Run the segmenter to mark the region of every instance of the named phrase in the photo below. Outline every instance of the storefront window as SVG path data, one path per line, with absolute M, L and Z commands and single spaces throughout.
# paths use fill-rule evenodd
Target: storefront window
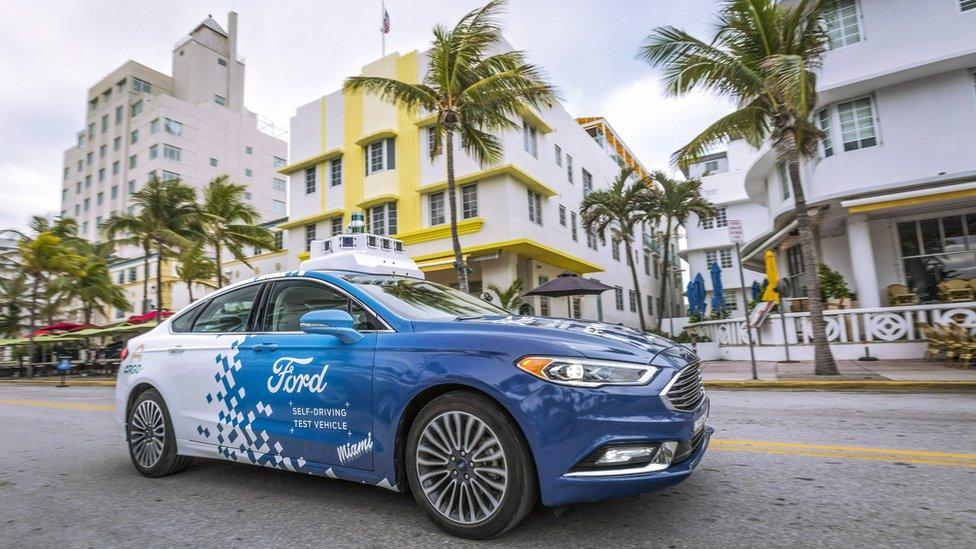
M 896 225 L 907 285 L 915 291 L 922 302 L 935 302 L 940 300 L 939 284 L 945 280 L 954 279 L 970 280 L 976 277 L 976 214 L 968 214 L 901 222 Z

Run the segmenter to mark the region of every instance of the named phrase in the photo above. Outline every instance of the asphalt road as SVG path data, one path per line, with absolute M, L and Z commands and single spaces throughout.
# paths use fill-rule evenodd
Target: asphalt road
M 696 473 L 685 483 L 658 493 L 599 503 L 576 505 L 558 512 L 541 508 L 492 546 L 659 547 L 852 546 L 924 547 L 976 545 L 976 449 L 976 398 L 971 394 L 915 394 L 712 391 L 712 424 L 716 429 L 715 442 Z M 465 546 L 440 532 L 422 516 L 409 496 L 351 483 L 216 461 L 197 460 L 187 472 L 161 479 L 142 478 L 132 468 L 110 411 L 111 387 L 58 388 L 0 385 L 0 443 L 5 457 L 0 472 L 0 547 L 196 546 L 200 547 L 305 546 Z

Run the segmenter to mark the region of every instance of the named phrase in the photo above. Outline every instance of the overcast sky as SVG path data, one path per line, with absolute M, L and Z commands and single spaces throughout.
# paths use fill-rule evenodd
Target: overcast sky
M 380 56 L 380 0 L 230 0 L 149 2 L 140 0 L 36 0 L 4 3 L 0 29 L 0 228 L 22 226 L 29 215 L 58 211 L 63 150 L 71 146 L 84 121 L 87 88 L 130 58 L 170 75 L 172 46 L 211 13 L 225 29 L 228 10 L 239 12 L 239 51 L 246 59 L 245 106 L 286 128 L 296 106 L 339 88 L 343 79 Z M 711 22 L 715 8 L 713 0 L 510 0 L 504 34 L 513 46 L 527 51 L 531 61 L 543 67 L 560 90 L 567 108 L 573 116 L 605 116 L 648 169 L 666 168 L 670 153 L 729 108 L 728 104 L 701 94 L 679 100 L 664 98 L 654 72 L 633 55 L 651 28 L 671 24 L 702 35 Z M 387 37 L 387 52 L 427 48 L 431 27 L 437 22 L 452 23 L 483 0 L 386 0 L 392 28 Z

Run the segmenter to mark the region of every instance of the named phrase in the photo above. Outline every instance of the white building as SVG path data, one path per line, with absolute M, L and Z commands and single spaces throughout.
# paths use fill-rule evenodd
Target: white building
M 820 259 L 843 276 L 862 308 L 892 307 L 887 290 L 890 284 L 904 284 L 917 294 L 920 310 L 937 311 L 941 300 L 938 284 L 946 279 L 976 279 L 976 34 L 976 3 L 969 0 L 839 0 L 828 18 L 832 49 L 826 54 L 818 85 L 817 122 L 827 135 L 816 159 L 801 164 L 804 192 L 818 223 L 817 246 Z M 781 275 L 797 282 L 790 298 L 801 306 L 804 291 L 798 281 L 803 269 L 795 227 L 794 204 L 788 177 L 767 145 L 758 152 L 739 142 L 732 142 L 727 152 L 727 167 L 715 165 L 703 179 L 708 198 L 725 207 L 725 217 L 745 220 L 746 242 L 742 251 L 746 266 L 761 271 L 764 251 L 775 251 Z M 853 325 L 829 319 L 828 331 L 835 342 L 900 341 L 916 338 L 914 321 L 936 320 L 938 312 L 908 314 L 898 309 L 887 316 L 869 312 Z M 694 272 L 704 270 L 706 252 L 727 247 L 723 231 L 701 227 L 696 219 L 688 228 L 688 260 Z M 727 284 L 737 286 L 738 276 L 726 268 Z M 803 342 L 806 335 L 802 325 L 790 337 Z M 959 308 L 971 312 L 972 306 L 955 304 Z
M 164 180 L 177 178 L 201 191 L 211 179 L 227 173 L 231 181 L 249 186 L 247 197 L 266 221 L 286 216 L 286 182 L 277 170 L 286 164 L 287 146 L 277 131 L 258 120 L 258 116 L 244 107 L 244 59 L 237 54 L 237 13 L 230 12 L 227 32 L 210 16 L 174 45 L 172 57 L 172 77 L 130 60 L 91 87 L 87 95 L 85 126 L 76 136 L 75 145 L 64 152 L 61 216 L 76 218 L 82 236 L 96 242 L 101 236 L 99 226 L 113 214 L 133 211 L 130 196 L 154 175 Z M 113 277 L 123 284 L 136 312 L 155 307 L 154 303 L 142 303 L 143 268 L 140 250 L 122 249 L 124 261 L 112 266 Z M 180 292 L 172 294 L 173 265 L 166 265 L 163 308 L 178 309 L 187 304 Z M 126 316 L 122 311 L 111 311 L 112 319 Z
M 490 295 L 489 283 L 504 288 L 520 277 L 526 291 L 567 271 L 586 275 L 618 288 L 600 297 L 577 299 L 569 311 L 566 299 L 527 298 L 523 311 L 541 315 L 572 316 L 638 326 L 632 281 L 625 254 L 580 229 L 579 204 L 585 192 L 608 186 L 625 162 L 644 171 L 603 119 L 575 119 L 559 106 L 545 113 L 522 112 L 522 131 L 503 132 L 504 155 L 498 164 L 484 167 L 460 152 L 456 160 L 460 238 L 471 272 L 471 292 Z M 364 210 L 370 231 L 404 240 L 408 252 L 433 281 L 456 283 L 447 219 L 445 158 L 429 159 L 431 118 L 404 112 L 374 96 L 337 90 L 300 106 L 291 121 L 291 164 L 280 171 L 289 176 L 289 221 L 279 227 L 288 231 L 289 260 L 306 257 L 311 240 L 326 238 L 344 229 L 352 212 Z M 648 235 L 648 246 L 639 245 L 635 256 L 648 323 L 661 311 L 662 303 L 657 300 L 660 270 Z M 413 52 L 403 55 L 393 53 L 364 67 L 363 74 L 422 80 L 427 62 L 424 53 Z

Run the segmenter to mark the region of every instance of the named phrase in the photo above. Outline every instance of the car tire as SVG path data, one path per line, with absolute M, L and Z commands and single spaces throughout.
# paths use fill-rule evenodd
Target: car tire
M 140 394 L 130 408 L 126 423 L 126 439 L 130 457 L 137 471 L 146 476 L 156 478 L 176 473 L 186 468 L 193 458 L 177 455 L 176 438 L 165 402 L 156 390 L 150 389 Z
M 525 440 L 516 424 L 497 403 L 475 392 L 457 391 L 444 394 L 427 404 L 419 413 L 410 428 L 406 445 L 406 466 L 409 485 L 415 499 L 424 512 L 436 525 L 449 534 L 470 539 L 489 539 L 499 536 L 515 526 L 535 507 L 538 495 L 535 467 Z

